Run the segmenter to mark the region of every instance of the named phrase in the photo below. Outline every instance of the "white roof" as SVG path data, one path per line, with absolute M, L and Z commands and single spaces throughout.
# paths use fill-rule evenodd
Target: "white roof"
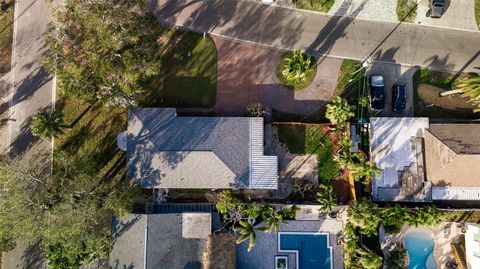
M 432 200 L 465 200 L 469 201 L 480 200 L 480 187 L 432 187 Z
M 471 269 L 479 268 L 478 267 L 479 264 L 480 266 L 480 227 L 476 225 L 468 224 L 467 225 L 467 231 L 465 234 L 465 247 L 467 263 L 467 267 Z
M 397 117 L 390 118 L 382 117 L 372 117 L 370 120 L 370 150 L 372 161 L 383 171 L 379 177 L 375 176 L 373 182 L 373 193 L 376 198 L 376 189 L 380 187 L 398 187 L 399 183 L 399 171 L 403 171 L 407 167 L 412 165 L 412 163 L 416 163 L 415 151 L 411 141 L 412 137 L 421 137 L 424 129 L 429 127 L 429 123 L 428 118 L 419 118 Z

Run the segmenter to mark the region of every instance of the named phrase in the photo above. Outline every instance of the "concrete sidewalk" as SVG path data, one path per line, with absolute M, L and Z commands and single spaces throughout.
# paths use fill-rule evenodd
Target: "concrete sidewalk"
M 478 46 L 480 42 L 480 33 L 421 26 L 410 24 L 400 24 L 356 19 L 345 17 L 334 17 L 312 12 L 307 12 L 273 6 L 262 5 L 252 1 L 214 0 L 197 1 L 193 0 L 148 0 L 148 5 L 160 21 L 166 24 L 176 25 L 200 32 L 208 32 L 214 35 L 275 48 L 289 50 L 297 48 L 302 48 L 315 55 L 327 55 L 341 58 L 364 59 L 368 56 L 375 61 L 395 63 L 403 65 L 429 67 L 436 70 L 459 71 L 475 71 L 474 67 L 480 66 L 480 50 Z

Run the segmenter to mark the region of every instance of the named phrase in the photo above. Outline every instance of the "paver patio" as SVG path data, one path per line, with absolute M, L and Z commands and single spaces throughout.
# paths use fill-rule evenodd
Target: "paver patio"
M 217 96 L 216 103 L 211 109 L 179 109 L 179 112 L 212 113 L 219 115 L 242 116 L 247 105 L 254 102 L 259 102 L 268 108 L 274 108 L 283 112 L 299 114 L 308 114 L 323 107 L 332 95 L 338 77 L 338 73 L 342 60 L 330 58 L 322 58 L 318 59 L 317 73 L 312 83 L 308 88 L 301 91 L 293 91 L 276 84 L 276 66 L 283 52 L 278 50 L 245 43 L 240 43 L 217 37 L 213 37 L 217 48 L 218 60 L 217 83 Z

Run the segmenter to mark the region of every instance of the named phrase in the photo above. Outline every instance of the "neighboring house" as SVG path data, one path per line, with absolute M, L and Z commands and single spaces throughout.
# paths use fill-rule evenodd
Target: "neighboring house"
M 476 225 L 468 224 L 467 227 L 467 231 L 465 234 L 465 247 L 467 266 L 469 269 L 473 269 L 477 268 L 480 264 L 480 226 Z
M 118 219 L 114 219 L 113 228 L 114 243 L 110 254 L 109 267 L 113 269 L 123 269 L 127 268 L 138 269 L 177 268 L 188 269 L 213 268 L 206 265 L 213 261 L 224 264 L 224 268 L 235 268 L 231 265 L 235 258 L 235 246 L 234 239 L 223 236 L 218 240 L 217 236 L 212 235 L 212 213 L 173 213 L 171 214 L 132 214 Z M 214 248 L 214 244 L 222 244 L 221 249 Z M 223 257 L 215 257 L 220 253 Z
M 370 153 L 371 159 L 382 171 L 381 176 L 375 176 L 372 182 L 373 191 L 372 196 L 375 201 L 437 202 L 466 201 L 480 201 L 480 144 L 480 124 L 429 124 L 428 118 L 382 118 L 372 117 L 370 121 Z
M 263 118 L 245 117 L 177 117 L 175 108 L 136 108 L 129 110 L 127 137 L 127 177 L 129 181 L 143 188 L 157 188 L 168 189 L 172 188 L 205 189 L 277 189 L 278 181 L 278 162 L 276 156 L 264 156 L 264 149 Z

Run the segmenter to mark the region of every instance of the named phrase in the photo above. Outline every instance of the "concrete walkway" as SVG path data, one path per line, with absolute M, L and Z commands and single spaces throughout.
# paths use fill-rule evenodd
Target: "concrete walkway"
M 396 22 L 398 21 L 396 12 L 397 0 L 336 0 L 334 4 L 330 10 L 329 9 L 328 15 L 337 16 L 347 16 L 351 17 L 382 21 L 391 22 Z
M 8 100 L 9 114 L 11 119 L 8 123 L 8 133 L 7 150 L 14 155 L 34 155 L 40 151 L 50 151 L 51 147 L 51 142 L 42 140 L 32 135 L 29 128 L 31 117 L 43 108 L 49 108 L 52 104 L 52 77 L 44 70 L 39 61 L 40 56 L 45 49 L 44 36 L 48 28 L 50 14 L 45 0 L 24 0 L 16 2 L 15 15 L 12 66 L 12 86 L 10 90 Z
M 8 84 L 5 80 L 0 82 L 3 89 L 7 88 L 9 93 L 2 92 L 2 112 L 7 109 L 10 117 L 6 131 L 6 141 L 2 140 L 1 144 L 4 151 L 9 151 L 10 154 L 30 158 L 34 157 L 38 152 L 51 150 L 51 142 L 39 139 L 31 134 L 29 126 L 32 115 L 36 114 L 39 109 L 51 107 L 52 101 L 52 79 L 41 66 L 39 58 L 45 48 L 44 35 L 48 28 L 49 22 L 49 11 L 45 0 L 23 0 L 16 1 L 15 14 L 12 69 L 10 74 L 12 83 Z M 28 246 L 19 241 L 17 247 L 13 250 L 4 254 L 2 263 L 3 269 L 33 268 L 38 269 L 47 268 L 42 254 L 36 246 Z
M 149 7 L 163 23 L 181 26 L 199 32 L 208 32 L 214 35 L 275 48 L 292 50 L 296 48 L 305 48 L 311 53 L 317 55 L 327 55 L 341 58 L 364 59 L 368 56 L 373 60 L 408 65 L 417 65 L 439 70 L 460 71 L 475 71 L 474 67 L 480 66 L 480 50 L 478 46 L 480 42 L 480 33 L 421 26 L 413 24 L 402 24 L 356 19 L 345 17 L 332 17 L 318 13 L 295 10 L 272 6 L 262 5 L 253 1 L 213 0 L 198 1 L 192 0 L 148 0 Z
M 217 50 L 218 63 L 217 80 L 217 92 L 216 103 L 212 109 L 178 109 L 179 112 L 213 113 L 217 115 L 230 116 L 242 116 L 247 105 L 258 101 L 268 108 L 273 108 L 284 112 L 303 115 L 310 114 L 323 107 L 333 94 L 338 76 L 339 68 L 342 61 L 338 59 L 321 57 L 317 62 L 317 73 L 312 83 L 305 90 L 295 91 L 284 88 L 276 83 L 276 69 L 283 52 L 278 50 L 267 48 L 245 43 L 234 42 L 223 38 L 213 37 Z

